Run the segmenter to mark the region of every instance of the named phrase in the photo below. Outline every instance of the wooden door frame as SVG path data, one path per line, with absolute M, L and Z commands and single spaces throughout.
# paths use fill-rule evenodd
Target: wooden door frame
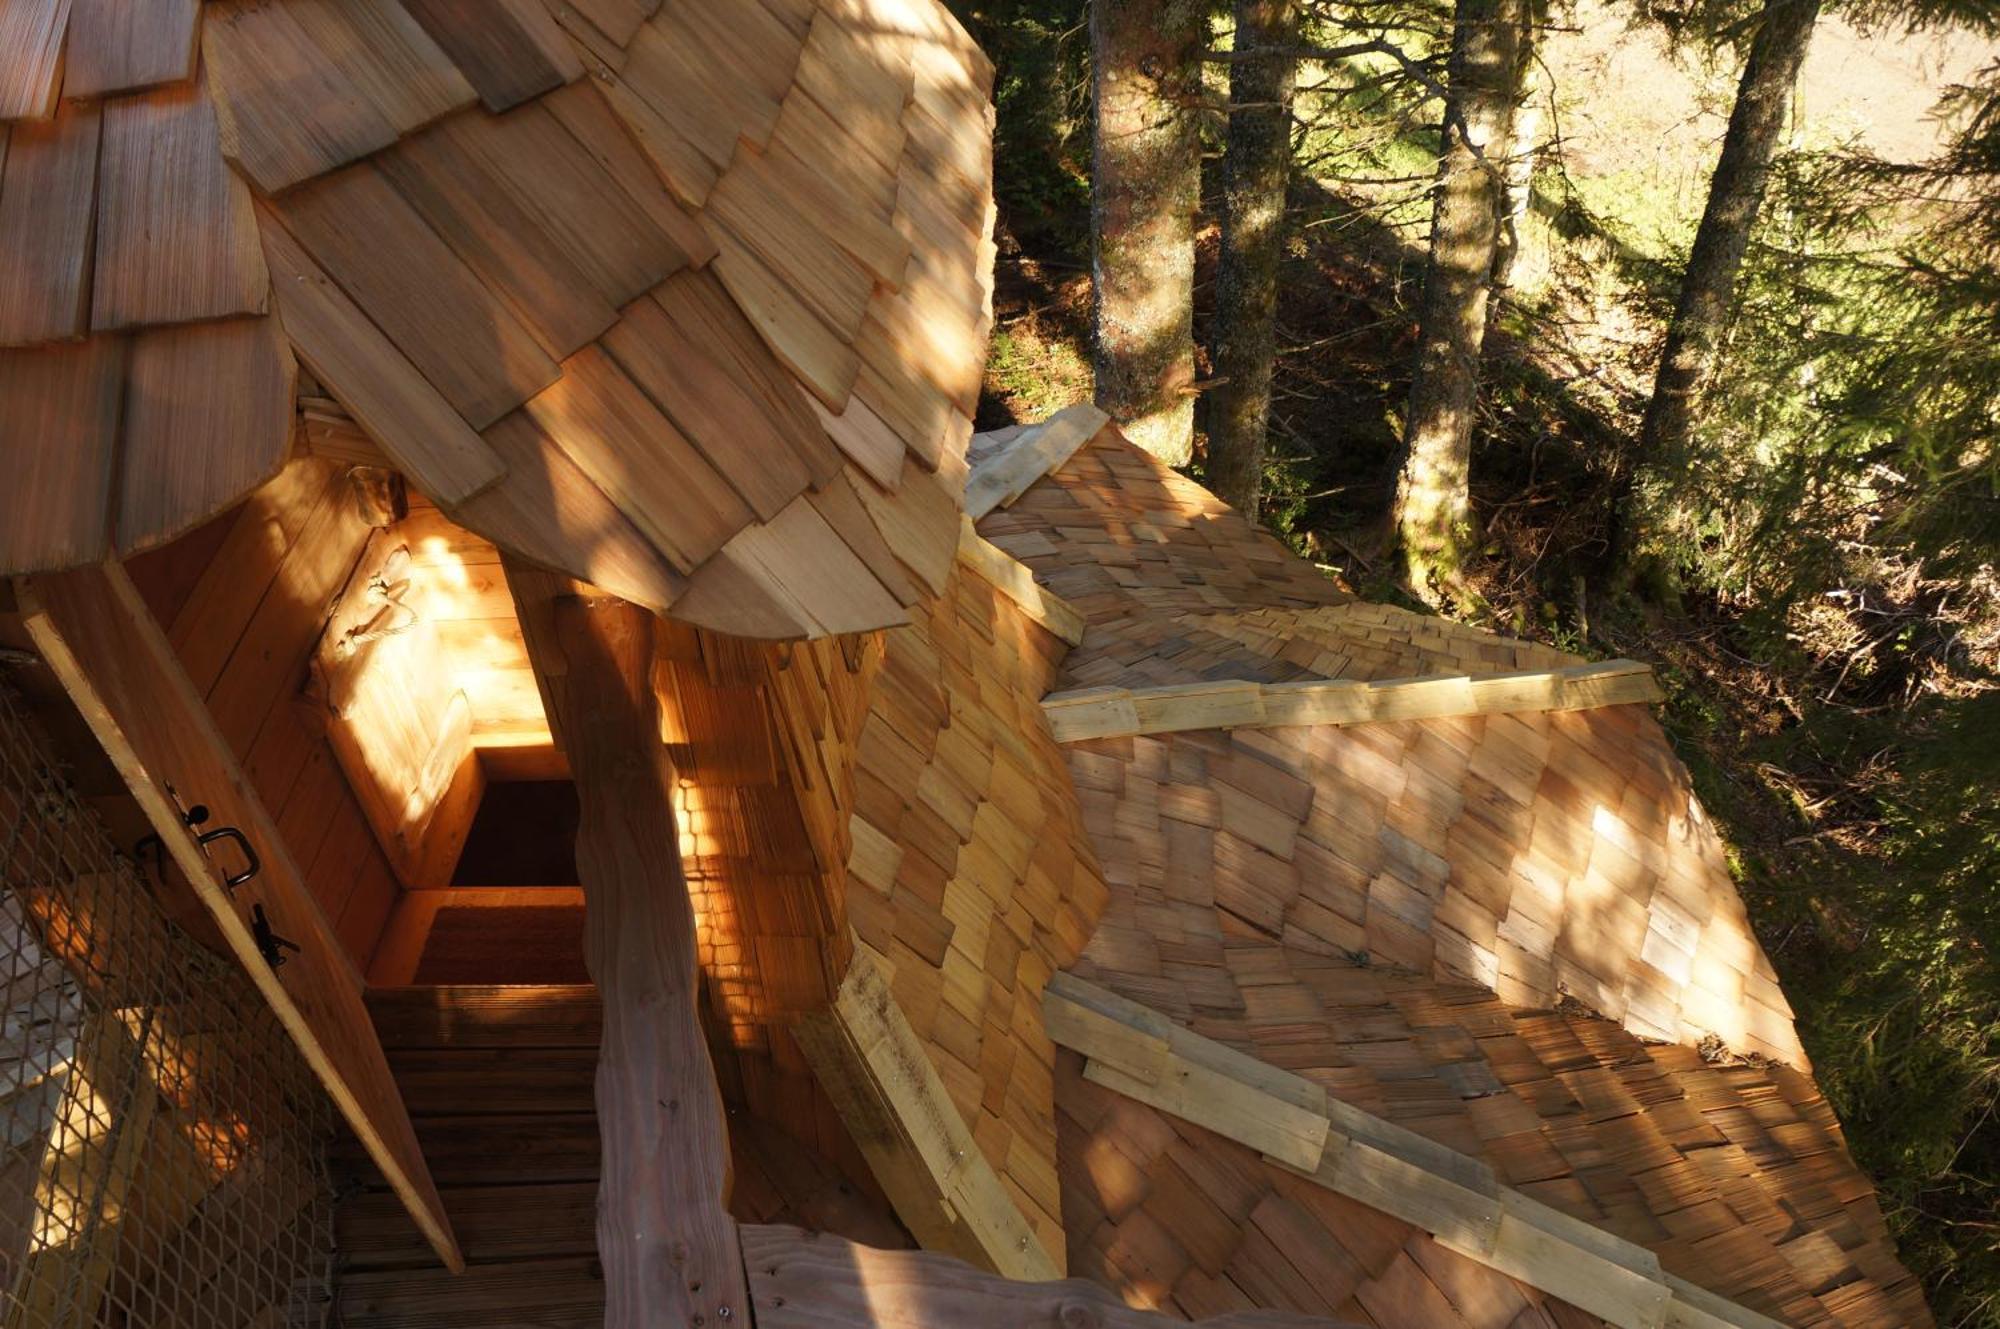
M 224 938 L 444 1264 L 457 1273 L 465 1264 L 363 1000 L 362 980 L 312 895 L 272 817 L 256 794 L 159 624 L 116 560 L 71 571 L 18 578 L 14 584 L 27 628 L 37 648 L 83 716 Z M 214 824 L 234 826 L 247 836 L 262 863 L 257 876 L 231 891 L 220 868 L 184 820 L 181 797 L 207 804 Z M 271 930 L 298 943 L 282 976 L 265 958 L 248 918 L 261 907 Z

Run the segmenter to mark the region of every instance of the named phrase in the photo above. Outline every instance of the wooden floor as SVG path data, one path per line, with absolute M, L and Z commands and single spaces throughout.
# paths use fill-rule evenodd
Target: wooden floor
M 596 989 L 586 985 L 377 988 L 369 997 L 370 1008 L 469 1267 L 461 1277 L 445 1272 L 351 1136 L 336 1142 L 338 1269 L 336 1295 L 342 1329 L 567 1329 L 603 1323 L 601 1272 L 595 1254 L 595 1201 L 600 1146 L 592 1098 L 600 1018 Z M 768 1126 L 738 1115 L 729 1121 L 736 1178 L 732 1207 L 743 1222 L 792 1222 L 884 1246 L 909 1244 L 899 1225 L 816 1154 Z

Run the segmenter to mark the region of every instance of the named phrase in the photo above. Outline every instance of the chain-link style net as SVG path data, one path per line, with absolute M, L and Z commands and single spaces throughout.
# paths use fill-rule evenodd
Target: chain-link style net
M 0 1329 L 317 1329 L 328 1322 L 333 1233 L 325 1148 L 333 1128 L 331 1104 L 240 967 L 193 941 L 170 921 L 59 772 L 16 696 L 0 688 L 0 1153 Z

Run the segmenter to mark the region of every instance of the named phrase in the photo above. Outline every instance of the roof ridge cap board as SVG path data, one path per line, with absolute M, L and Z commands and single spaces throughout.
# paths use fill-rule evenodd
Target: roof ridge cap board
M 1088 402 L 1071 405 L 1027 429 L 972 466 L 966 485 L 963 513 L 976 521 L 999 507 L 1012 505 L 1034 482 L 1060 468 L 1111 421 L 1109 415 Z
M 1206 681 L 1138 689 L 1102 687 L 1051 693 L 1041 703 L 1058 742 L 1196 730 L 1354 724 L 1509 713 L 1564 711 L 1663 701 L 1665 695 L 1649 665 L 1620 659 L 1555 669 L 1478 676 L 1444 675 L 1367 681 L 1311 679 L 1277 683 L 1230 680 Z
M 1657 1254 L 1599 1227 L 1562 1213 L 1497 1180 L 1489 1165 L 1328 1095 L 1324 1087 L 1184 1028 L 1160 1013 L 1068 972 L 1058 972 L 1047 983 L 1043 1004 L 1046 1032 L 1055 1043 L 1084 1054 L 1086 1079 L 1259 1151 L 1268 1159 L 1333 1191 L 1421 1228 L 1449 1249 L 1625 1329 L 1783 1329 L 1778 1322 L 1662 1270 Z

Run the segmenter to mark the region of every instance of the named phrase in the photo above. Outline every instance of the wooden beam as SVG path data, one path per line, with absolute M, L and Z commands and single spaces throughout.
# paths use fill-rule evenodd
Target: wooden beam
M 1086 625 L 1083 615 L 1068 602 L 1040 585 L 1029 568 L 1005 550 L 979 536 L 970 516 L 963 516 L 958 556 L 960 562 L 987 581 L 1016 604 L 1031 619 L 1074 647 L 1082 644 Z
M 1056 739 L 1062 742 L 1206 729 L 1354 724 L 1491 714 L 1573 710 L 1615 705 L 1659 703 L 1665 696 L 1648 665 L 1623 659 L 1558 669 L 1472 677 L 1459 675 L 1374 681 L 1314 680 L 1269 684 L 1241 681 L 1210 681 L 1143 689 L 1095 688 L 1050 694 L 1042 702 Z
M 463 1262 L 361 996 L 360 981 L 262 802 L 258 799 L 163 632 L 120 565 L 114 563 L 21 581 L 18 589 L 30 634 L 238 958 L 440 1258 L 455 1271 Z M 261 872 L 232 891 L 224 885 L 224 868 L 196 838 L 184 818 L 196 802 L 209 808 L 208 827 L 236 826 L 261 857 Z M 266 961 L 246 918 L 261 907 L 272 931 L 299 946 L 281 970 Z
M 999 506 L 1010 506 L 1037 480 L 1059 468 L 1110 422 L 1106 414 L 1091 404 L 1081 403 L 1065 408 L 1038 425 L 1031 426 L 992 453 L 979 459 L 971 468 L 965 491 L 964 514 L 976 521 Z
M 939 1326 L 976 1326 L 980 1329 L 1186 1329 L 1187 1320 L 1127 1306 L 1107 1288 L 1081 1280 L 1021 1282 L 999 1278 L 941 1254 L 924 1251 L 875 1250 L 841 1238 L 791 1227 L 744 1225 L 742 1235 L 758 1329 L 934 1329 Z M 1260 1310 L 1234 1313 L 1195 1322 L 1198 1329 L 1341 1329 L 1345 1322 L 1287 1312 Z
M 799 1045 L 903 1223 L 925 1248 L 946 1252 L 1011 1279 L 1042 1280 L 1060 1277 L 1062 1272 L 1013 1201 L 957 1111 L 942 1080 L 870 953 L 860 948 L 830 1010 L 800 1018 L 792 1028 Z
M 699 984 L 694 917 L 681 864 L 672 800 L 674 774 L 663 744 L 651 678 L 653 622 L 651 613 L 616 599 L 563 595 L 535 606 L 528 648 L 565 741 L 580 801 L 577 859 L 586 905 L 585 959 L 604 1006 L 595 1102 L 604 1151 L 597 1229 L 609 1329 L 748 1323 L 749 1305 L 735 1225 L 728 1216 L 729 1152 L 720 1094 L 697 1016 Z
M 1654 1252 L 1562 1213 L 1502 1184 L 1487 1164 L 1330 1096 L 1323 1087 L 1175 1025 L 1163 1015 L 1069 973 L 1053 975 L 1044 993 L 1044 1022 L 1053 1041 L 1086 1055 L 1085 1078 L 1243 1144 L 1312 1181 L 1431 1233 L 1441 1245 L 1625 1329 L 1702 1326 L 1706 1329 L 1779 1329 L 1778 1322 L 1664 1273 Z

